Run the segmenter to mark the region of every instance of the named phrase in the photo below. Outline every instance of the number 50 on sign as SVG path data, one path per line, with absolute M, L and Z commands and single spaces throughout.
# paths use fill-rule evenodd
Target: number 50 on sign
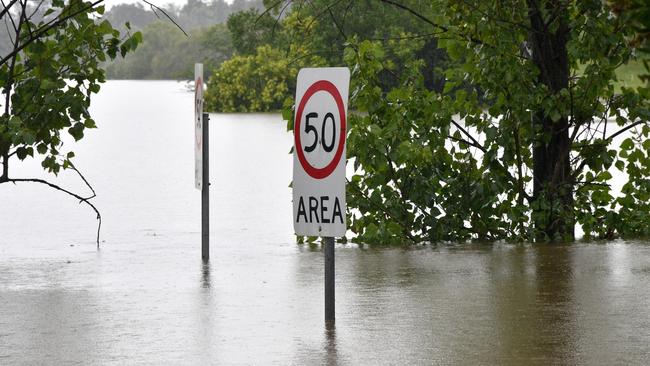
M 296 235 L 343 237 L 346 231 L 345 171 L 346 153 L 345 142 L 347 123 L 347 111 L 350 74 L 348 68 L 308 68 L 300 70 L 297 81 L 296 94 L 296 109 L 294 121 L 293 212 L 294 228 Z

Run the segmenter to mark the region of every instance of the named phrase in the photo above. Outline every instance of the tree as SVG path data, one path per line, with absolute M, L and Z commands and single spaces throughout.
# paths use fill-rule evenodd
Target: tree
M 238 54 L 243 55 L 249 55 L 254 54 L 258 47 L 265 45 L 272 45 L 279 49 L 278 43 L 287 44 L 277 39 L 282 37 L 279 23 L 268 13 L 261 14 L 257 9 L 251 9 L 232 14 L 228 17 L 227 26 L 232 38 L 233 47 Z
M 205 98 L 205 108 L 212 111 L 225 112 L 245 112 L 276 111 L 282 109 L 290 95 L 295 89 L 295 80 L 299 69 L 303 66 L 318 66 L 323 64 L 323 60 L 316 57 L 300 58 L 302 57 L 289 58 L 285 53 L 270 46 L 266 45 L 257 48 L 255 55 L 237 56 L 225 62 L 214 71 L 208 82 L 208 86 Z
M 172 3 L 168 3 L 162 7 L 156 6 L 149 2 L 144 1 L 148 8 L 139 3 L 133 4 L 120 4 L 112 6 L 104 15 L 104 18 L 108 20 L 113 24 L 119 25 L 129 22 L 133 30 L 141 30 L 146 26 L 158 20 L 165 18 L 169 15 L 183 29 L 190 31 L 200 28 L 205 28 L 217 24 L 225 23 L 230 14 L 251 8 L 263 9 L 262 0 L 235 0 L 231 1 L 217 0 L 204 1 L 188 0 L 184 5 L 180 6 Z
M 120 26 L 129 22 L 131 29 L 140 30 L 149 24 L 157 20 L 156 14 L 152 11 L 150 11 L 144 7 L 142 3 L 136 3 L 134 4 L 118 4 L 112 7 L 103 14 L 103 18 L 107 20 L 112 24 Z
M 629 23 L 635 32 L 631 38 L 631 43 L 635 45 L 640 57 L 641 57 L 647 74 L 640 75 L 640 78 L 650 84 L 650 2 L 643 0 L 625 0 L 623 1 L 617 1 L 610 4 L 614 13 L 623 18 Z
M 344 50 L 352 41 L 374 40 L 385 44 L 390 41 L 402 37 L 407 37 L 419 45 L 418 55 L 425 63 L 423 70 L 425 77 L 425 86 L 430 89 L 435 88 L 440 90 L 444 84 L 444 77 L 437 71 L 448 61 L 444 51 L 438 48 L 435 36 L 421 21 L 410 14 L 400 11 L 379 1 L 344 1 L 312 0 L 308 2 L 300 1 L 272 1 L 265 1 L 271 8 L 257 18 L 250 20 L 247 26 L 238 27 L 245 33 L 245 37 L 253 37 L 263 43 L 268 35 L 274 36 L 270 44 L 279 49 L 285 49 L 294 44 L 308 44 L 311 52 L 325 59 L 328 66 L 346 66 L 343 58 Z M 309 24 L 310 33 L 295 32 L 283 37 L 277 37 L 277 28 L 282 26 L 289 18 L 317 20 L 313 24 Z M 403 70 L 403 59 L 393 57 L 385 61 L 397 64 L 390 72 L 383 70 L 380 78 L 384 91 L 394 87 Z M 423 2 L 417 1 L 406 2 L 417 8 Z M 229 26 L 234 38 L 237 31 Z M 425 43 L 416 41 L 426 39 Z M 255 33 L 262 35 L 256 38 Z
M 2 171 L 0 175 L 0 184 L 29 182 L 40 183 L 64 192 L 89 205 L 96 213 L 101 227 L 101 218 L 97 209 L 89 200 L 94 197 L 94 191 L 72 162 L 75 153 L 69 150 L 65 153 L 61 134 L 66 131 L 76 140 L 83 138 L 85 129 L 97 127 L 88 111 L 91 95 L 98 92 L 105 79 L 101 63 L 135 49 L 141 40 L 141 33 L 136 33 L 121 37 L 108 21 L 98 21 L 97 17 L 103 13 L 102 0 L 91 2 L 80 0 L 52 0 L 51 4 L 43 1 L 37 3 L 34 9 L 45 9 L 42 17 L 36 17 L 37 11 L 30 7 L 27 0 L 11 0 L 0 12 L 0 19 L 7 27 L 11 46 L 9 52 L 0 55 L 0 78 L 3 82 L 2 89 L 0 128 L 0 156 L 2 160 Z M 12 159 L 24 160 L 29 157 L 41 157 L 43 169 L 56 174 L 62 169 L 74 169 L 93 192 L 92 196 L 84 197 L 43 179 L 15 178 L 10 175 Z
M 345 58 L 352 70 L 351 104 L 364 113 L 351 114 L 347 156 L 354 161 L 355 172 L 348 187 L 351 226 L 361 241 L 384 242 L 459 240 L 500 240 L 572 241 L 576 223 L 580 224 L 588 237 L 636 236 L 650 234 L 650 185 L 646 179 L 650 174 L 648 88 L 616 90 L 616 69 L 634 58 L 634 45 L 629 42 L 633 30 L 625 17 L 616 16 L 601 0 L 573 2 L 539 0 L 495 2 L 437 0 L 429 2 L 378 0 L 389 7 L 417 19 L 450 59 L 442 92 L 424 86 L 424 74 L 429 72 L 418 54 L 425 37 L 395 37 L 387 42 L 368 40 L 350 43 Z M 614 168 L 629 177 L 620 195 L 615 195 L 610 187 Z M 387 72 L 397 75 L 395 86 L 387 90 L 380 77 Z M 405 62 L 400 75 L 391 55 L 399 55 Z
M 274 110 L 282 107 L 285 98 L 295 92 L 295 75 L 300 67 L 311 66 L 344 66 L 343 53 L 346 44 L 353 39 L 376 39 L 386 43 L 391 37 L 403 36 L 409 30 L 415 31 L 423 26 L 410 16 L 376 2 L 369 1 L 349 2 L 331 2 L 323 0 L 316 0 L 302 6 L 291 6 L 302 2 L 290 2 L 266 1 L 270 8 L 263 12 L 253 9 L 233 14 L 228 19 L 228 26 L 236 56 L 214 73 L 215 77 L 209 81 L 206 97 L 206 107 L 221 111 L 261 111 Z M 445 79 L 434 69 L 444 64 L 446 57 L 443 52 L 436 48 L 436 39 L 431 39 L 426 44 L 422 44 L 418 51 L 429 71 L 425 83 L 427 87 L 441 89 Z M 389 72 L 384 70 L 381 75 L 382 89 L 387 90 L 394 86 L 404 68 L 396 67 Z M 287 72 L 283 73 L 279 68 L 272 72 L 270 67 L 259 68 L 257 62 L 261 52 L 270 58 L 267 66 L 286 67 Z M 279 90 L 286 90 L 286 95 L 271 97 L 261 89 L 275 87 Z M 393 58 L 386 61 L 402 66 L 402 61 L 395 53 Z M 376 22 L 379 18 L 386 22 Z M 260 65 L 265 66 L 262 58 Z
M 213 50 L 201 44 L 204 30 L 200 29 L 192 30 L 187 36 L 170 22 L 158 21 L 148 24 L 142 31 L 143 43 L 127 58 L 118 58 L 106 67 L 108 77 L 114 79 L 173 79 L 192 78 L 194 63 L 207 61 L 217 63 L 228 56 L 230 52 L 220 55 L 216 54 L 218 49 Z M 207 54 L 215 54 L 217 60 L 211 60 Z M 223 26 L 215 26 L 225 32 Z
M 277 28 L 275 45 L 264 44 L 252 38 L 244 42 L 233 33 L 233 43 L 238 42 L 245 49 L 261 43 L 252 54 L 237 55 L 225 62 L 218 68 L 214 70 L 213 75 L 209 78 L 205 98 L 205 105 L 207 109 L 220 112 L 249 112 L 272 111 L 280 110 L 295 91 L 295 82 L 298 71 L 303 67 L 317 67 L 325 65 L 325 60 L 313 52 L 308 43 L 287 43 L 287 49 L 276 48 L 283 45 L 279 40 L 291 39 L 296 34 L 310 34 L 314 29 L 317 23 L 311 17 L 301 18 L 289 14 Z M 247 17 L 255 12 L 238 13 Z

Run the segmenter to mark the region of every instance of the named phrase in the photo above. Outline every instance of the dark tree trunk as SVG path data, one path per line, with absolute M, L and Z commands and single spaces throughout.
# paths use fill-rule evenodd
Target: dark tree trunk
M 533 116 L 533 126 L 535 133 L 533 152 L 533 219 L 537 234 L 537 240 L 558 240 L 569 241 L 574 239 L 574 216 L 573 183 L 571 175 L 570 156 L 569 121 L 565 115 L 554 122 L 541 107 L 538 107 Z M 540 71 L 538 83 L 546 86 L 551 93 L 557 93 L 568 86 L 569 76 L 569 62 L 567 52 L 567 43 L 569 35 L 566 10 L 560 0 L 528 0 L 531 26 L 530 38 L 532 47 L 533 62 Z
M 8 179 L 8 163 L 9 165 L 8 159 L 9 161 L 8 153 L 3 153 L 1 154 L 2 162 L 2 172 L 0 175 L 0 182 L 2 182 Z
M 438 38 L 432 38 L 425 43 L 423 48 L 415 56 L 425 61 L 424 62 L 423 70 L 424 85 L 427 90 L 432 90 L 438 93 L 443 93 L 446 78 L 443 72 L 437 72 L 436 68 L 441 68 L 438 70 L 444 70 L 448 63 L 448 58 L 444 50 L 438 48 Z

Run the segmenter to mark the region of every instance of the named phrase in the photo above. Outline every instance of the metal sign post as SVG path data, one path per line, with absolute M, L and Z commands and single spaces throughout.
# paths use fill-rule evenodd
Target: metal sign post
M 347 109 L 350 73 L 347 68 L 308 68 L 300 70 L 297 78 L 296 91 L 296 110 L 294 122 L 293 214 L 293 222 L 296 235 L 321 236 L 325 260 L 325 320 L 332 323 L 335 319 L 335 268 L 334 253 L 335 237 L 344 236 L 346 231 L 346 219 L 345 174 L 346 156 L 345 141 L 346 137 Z
M 203 122 L 203 134 L 202 169 L 202 187 L 201 191 L 202 205 L 201 203 L 202 211 L 202 258 L 204 262 L 209 260 L 209 201 L 209 185 L 210 187 L 209 178 L 209 114 L 204 112 L 202 116 Z
M 326 322 L 335 322 L 335 250 L 334 252 L 335 240 L 332 236 L 322 238 L 323 243 L 325 268 L 325 279 L 324 284 L 325 292 L 325 318 Z

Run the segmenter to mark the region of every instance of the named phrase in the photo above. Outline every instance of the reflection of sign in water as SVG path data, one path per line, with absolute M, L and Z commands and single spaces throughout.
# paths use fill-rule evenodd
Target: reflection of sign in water
M 345 68 L 314 68 L 301 70 L 298 75 L 296 95 L 296 111 L 294 123 L 293 215 L 295 233 L 299 235 L 320 236 L 344 236 L 346 231 L 345 216 L 346 201 L 345 196 L 345 146 L 347 101 L 349 85 L 349 70 Z
M 203 142 L 203 126 L 202 122 L 203 108 L 203 64 L 195 64 L 195 85 L 194 108 L 195 115 L 194 119 L 195 131 L 195 142 L 194 146 L 195 154 L 195 187 L 200 190 L 202 189 L 202 176 L 203 170 L 202 166 Z

